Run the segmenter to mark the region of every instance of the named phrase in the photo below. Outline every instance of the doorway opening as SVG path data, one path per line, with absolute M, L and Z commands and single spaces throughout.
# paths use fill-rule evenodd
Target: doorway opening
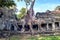
M 20 31 L 22 30 L 23 26 L 22 25 L 18 25 L 18 26 L 17 30 Z
M 41 24 L 41 26 L 42 30 L 46 31 L 47 29 L 47 24 L 43 23 L 45 24 Z
M 29 31 L 30 29 L 29 25 L 24 25 L 25 31 Z
M 32 28 L 34 29 L 32 30 L 38 30 L 38 24 L 34 24 Z
M 49 23 L 48 27 L 49 25 L 49 31 L 52 31 L 52 23 Z
M 13 31 L 14 31 L 14 25 L 12 23 L 11 26 L 10 30 Z

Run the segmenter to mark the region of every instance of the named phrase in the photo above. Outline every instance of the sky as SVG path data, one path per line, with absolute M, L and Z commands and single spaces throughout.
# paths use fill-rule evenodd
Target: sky
M 45 12 L 47 10 L 52 10 L 50 11 L 54 10 L 57 6 L 60 6 L 60 0 L 35 0 L 34 9 L 35 15 L 37 11 L 38 12 Z M 20 2 L 22 1 L 18 2 L 15 0 L 14 0 L 17 6 L 18 11 L 19 10 L 24 7 L 25 9 L 26 6 L 24 1 Z

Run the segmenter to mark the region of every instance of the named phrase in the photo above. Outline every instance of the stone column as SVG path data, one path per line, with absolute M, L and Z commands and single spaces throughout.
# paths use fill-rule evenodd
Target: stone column
M 49 26 L 47 22 L 47 32 L 49 30 Z
M 52 25 L 52 30 L 55 31 L 55 22 L 53 22 Z
M 60 26 L 60 21 L 59 23 L 59 28 Z
M 23 28 L 22 28 L 21 32 L 23 32 L 24 34 L 25 30 L 25 20 L 23 19 L 22 18 L 21 23 Z
M 60 28 L 60 21 L 59 23 L 59 30 Z
M 41 30 L 41 24 L 38 24 L 38 32 L 42 31 Z

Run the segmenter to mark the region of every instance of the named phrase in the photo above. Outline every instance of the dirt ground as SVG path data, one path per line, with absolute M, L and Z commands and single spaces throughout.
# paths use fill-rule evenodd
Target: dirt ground
M 25 40 L 30 37 L 32 36 L 30 35 L 15 35 L 13 36 L 12 36 L 8 38 L 0 38 L 0 40 Z

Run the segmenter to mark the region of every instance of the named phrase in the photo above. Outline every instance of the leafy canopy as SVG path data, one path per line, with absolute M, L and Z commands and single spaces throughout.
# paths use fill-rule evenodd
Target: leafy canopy
M 14 5 L 16 6 L 15 2 L 12 0 L 0 0 L 0 7 L 4 6 L 8 7 Z
M 17 16 L 20 20 L 21 19 L 25 16 L 26 12 L 26 8 L 22 8 L 20 11 L 19 15 L 18 13 Z

